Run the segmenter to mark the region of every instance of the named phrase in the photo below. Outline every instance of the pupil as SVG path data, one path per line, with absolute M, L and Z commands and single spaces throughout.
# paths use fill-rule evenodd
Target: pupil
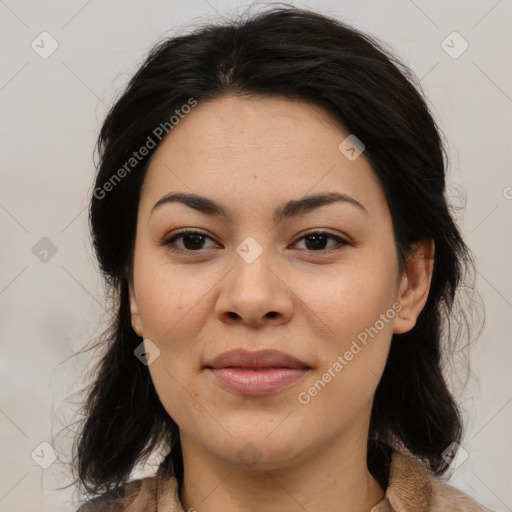
M 200 248 L 203 236 L 204 235 L 196 234 L 188 234 L 184 236 L 183 240 L 184 246 L 188 249 L 194 249 Z M 189 241 L 192 240 L 192 244 L 186 242 Z M 192 247 L 189 246 L 192 245 Z
M 306 238 L 306 245 L 310 250 L 319 249 L 324 249 L 326 239 L 326 235 L 311 235 L 307 237 Z M 307 246 L 312 244 L 308 244 L 308 240 L 313 240 L 313 248 Z

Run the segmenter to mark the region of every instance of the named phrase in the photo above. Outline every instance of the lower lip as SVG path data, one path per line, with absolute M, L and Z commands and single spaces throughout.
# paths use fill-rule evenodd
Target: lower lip
M 291 385 L 301 379 L 309 369 L 305 368 L 261 368 L 257 369 L 251 368 L 229 367 L 225 368 L 210 368 L 210 370 L 219 383 L 225 388 L 233 392 L 243 395 L 250 395 L 255 396 L 271 394 L 281 390 Z

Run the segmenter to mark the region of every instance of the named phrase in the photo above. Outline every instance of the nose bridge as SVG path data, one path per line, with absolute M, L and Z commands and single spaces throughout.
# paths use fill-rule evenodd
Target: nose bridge
M 275 277 L 274 273 L 271 269 L 273 265 L 271 250 L 269 247 L 259 243 L 253 236 L 247 236 L 236 248 L 236 254 L 233 255 L 233 278 L 234 284 L 240 288 L 237 292 L 248 297 L 251 296 L 258 297 L 271 292 Z
M 232 270 L 227 275 L 221 290 L 217 305 L 217 312 L 223 318 L 240 318 L 249 324 L 257 324 L 267 317 L 274 317 L 287 318 L 291 313 L 292 305 L 287 288 L 278 275 L 275 258 L 273 258 L 271 249 L 262 245 L 253 236 L 248 236 L 236 247 L 236 251 L 233 255 Z

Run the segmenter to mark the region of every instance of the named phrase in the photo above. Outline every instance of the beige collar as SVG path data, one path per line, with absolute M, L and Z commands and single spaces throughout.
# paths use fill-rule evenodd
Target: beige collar
M 410 458 L 395 451 L 393 454 L 389 477 L 389 483 L 384 497 L 376 506 L 372 508 L 371 512 L 405 511 L 410 512 L 425 512 L 429 510 L 432 494 L 432 477 L 425 467 L 411 457 Z

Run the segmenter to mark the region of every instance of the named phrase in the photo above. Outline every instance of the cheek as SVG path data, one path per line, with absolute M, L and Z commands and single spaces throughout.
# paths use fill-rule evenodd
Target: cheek
M 141 322 L 144 327 L 144 335 L 160 344 L 166 345 L 172 341 L 178 346 L 183 342 L 197 335 L 203 324 L 207 306 L 208 294 L 216 282 L 215 276 L 197 269 L 193 273 L 174 265 L 156 262 L 152 264 L 141 261 L 140 270 L 135 276 L 137 284 L 137 299 Z
M 208 294 L 221 277 L 211 270 L 181 266 L 173 265 L 158 258 L 140 258 L 139 265 L 135 267 L 135 278 L 137 285 L 137 298 L 140 317 L 144 332 L 144 337 L 156 344 L 160 351 L 160 356 L 148 367 L 158 395 L 170 415 L 176 420 L 181 420 L 180 411 L 189 408 L 193 408 L 198 404 L 193 395 L 198 393 L 190 387 L 189 382 L 197 376 L 202 356 L 201 348 L 197 343 L 211 315 L 211 298 Z M 201 414 L 201 407 L 196 413 Z
M 307 278 L 297 279 L 295 290 L 307 307 L 310 317 L 315 319 L 317 328 L 322 330 L 316 338 L 317 352 L 320 356 L 318 372 L 308 385 L 314 387 L 302 389 L 313 402 L 311 406 L 318 414 L 336 423 L 336 411 L 356 411 L 370 402 L 383 372 L 389 350 L 396 312 L 392 307 L 396 299 L 396 276 L 397 269 L 394 265 L 394 254 L 385 255 L 381 252 L 381 257 L 333 268 L 329 274 L 311 275 Z M 324 387 L 321 381 L 323 374 L 327 383 Z M 335 402 L 336 408 L 331 408 Z
M 139 287 L 138 291 L 139 309 L 145 337 L 154 342 L 160 350 L 160 355 L 149 367 L 152 380 L 160 400 L 170 416 L 183 428 L 188 431 L 193 426 L 189 425 L 191 417 L 198 421 L 208 422 L 201 400 L 202 391 L 191 385 L 197 377 L 202 354 L 197 342 L 209 317 L 211 306 L 207 306 L 208 292 L 215 282 L 211 277 L 198 272 L 190 276 L 167 263 L 153 266 L 151 272 L 143 271 L 139 274 Z
M 370 411 L 373 397 L 386 363 L 393 331 L 393 320 L 396 313 L 392 307 L 394 296 L 392 283 L 385 279 L 368 280 L 368 273 L 363 276 L 354 271 L 347 274 L 345 279 L 326 281 L 318 284 L 308 298 L 308 305 L 318 320 L 317 325 L 327 326 L 324 333 L 315 338 L 317 352 L 320 356 L 319 363 L 315 373 L 300 390 L 299 402 L 304 405 L 304 413 L 316 418 L 315 423 L 327 426 L 326 435 L 335 433 L 340 426 L 349 423 L 363 411 Z
M 294 279 L 294 291 L 307 308 L 305 314 L 313 314 L 320 322 L 327 335 L 326 341 L 347 341 L 357 336 L 362 330 L 373 325 L 381 314 L 385 313 L 392 305 L 396 297 L 395 269 L 389 264 L 386 269 L 376 261 L 365 263 L 361 261 L 354 263 L 335 266 L 328 272 L 324 270 L 313 273 L 302 273 Z

